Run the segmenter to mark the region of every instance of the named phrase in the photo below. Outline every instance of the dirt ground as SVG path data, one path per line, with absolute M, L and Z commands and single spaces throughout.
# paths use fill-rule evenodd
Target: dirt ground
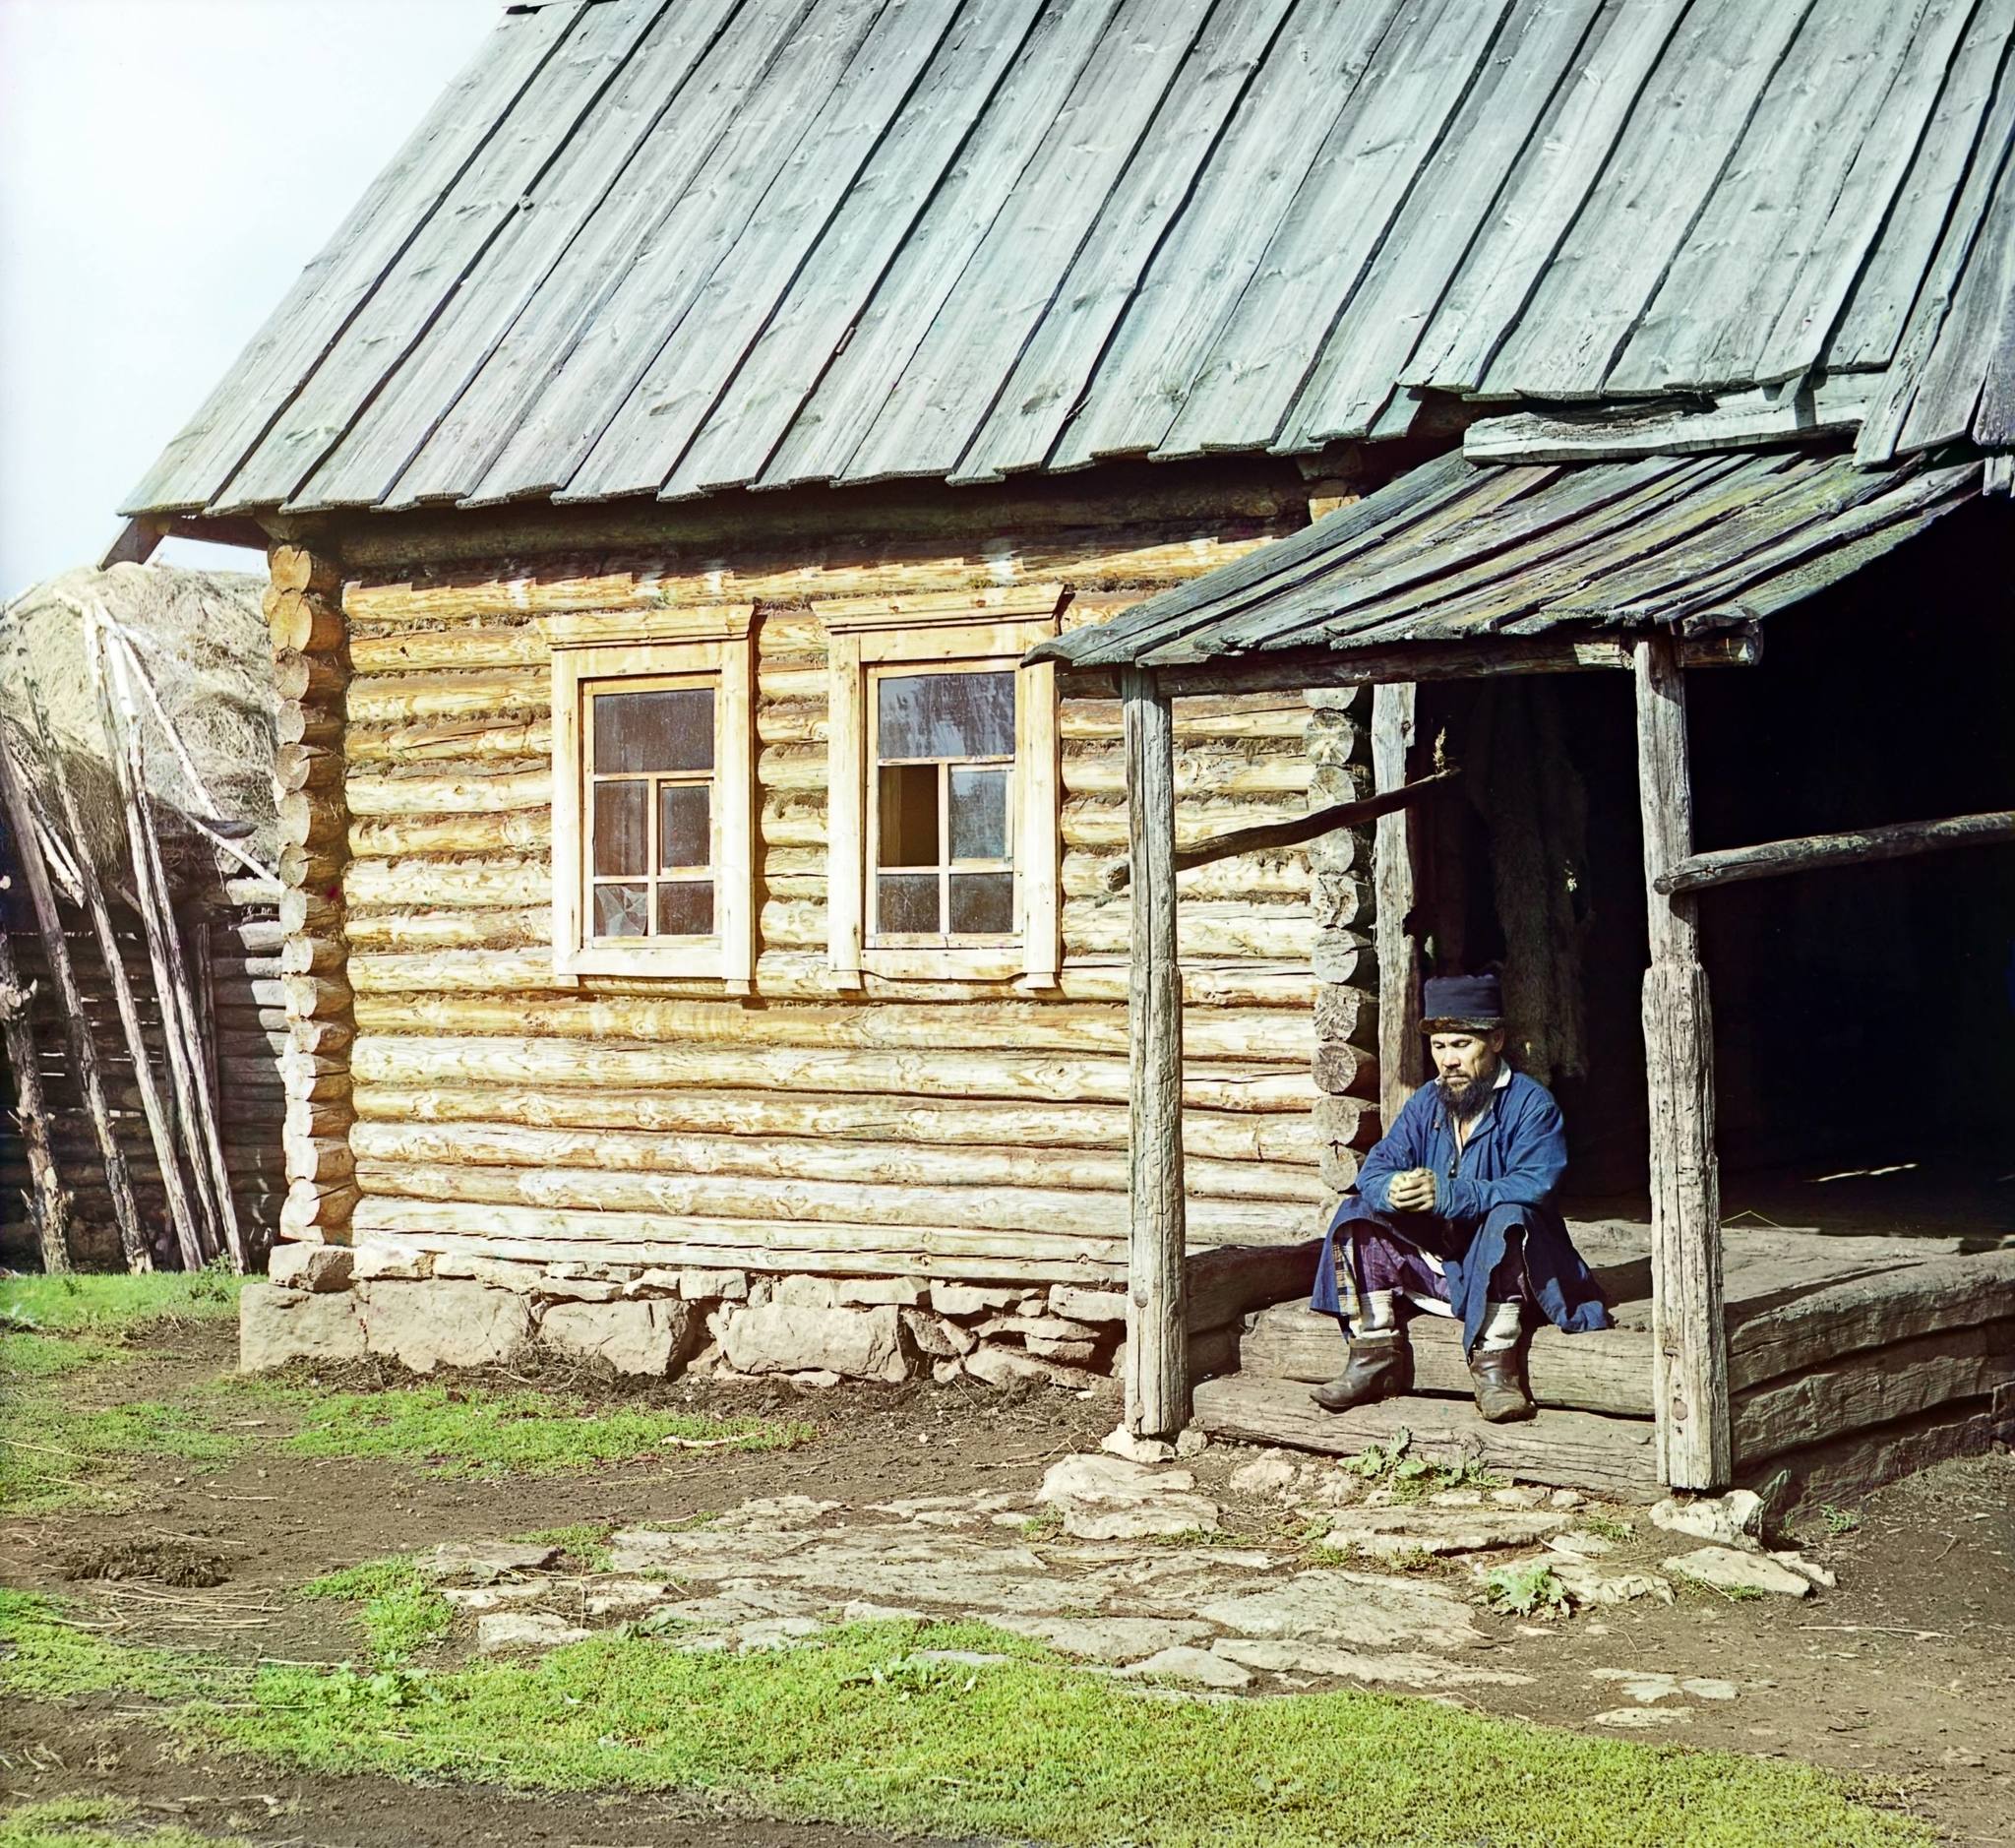
M 63 1595 L 129 1640 L 204 1647 L 237 1659 L 339 1660 L 355 1654 L 356 1635 L 340 1607 L 281 1595 L 311 1576 L 362 1560 L 443 1541 L 494 1539 L 565 1523 L 667 1521 L 723 1509 L 755 1497 L 809 1492 L 855 1506 L 909 1496 L 1032 1487 L 1056 1457 L 1092 1447 L 1112 1423 L 1112 1407 L 1049 1391 L 1016 1401 L 958 1383 L 946 1386 L 762 1393 L 683 1384 L 655 1389 L 653 1399 L 812 1419 L 817 1438 L 794 1451 L 692 1453 L 545 1481 L 459 1482 L 390 1462 L 304 1459 L 260 1447 L 211 1474 L 174 1461 L 143 1462 L 119 1510 L 14 1521 L 0 1528 L 0 1583 Z M 1732 1681 L 1736 1697 L 1686 1703 L 1687 1718 L 1626 1736 L 1807 1760 L 1855 1776 L 1870 1797 L 1927 1820 L 1951 1843 L 2015 1843 L 2015 1458 L 2002 1454 L 1942 1465 L 1798 1531 L 1798 1544 L 1838 1573 L 1839 1587 L 1802 1602 L 1684 1592 L 1672 1607 L 1644 1600 L 1543 1625 L 1487 1615 L 1492 1663 L 1533 1678 L 1525 1686 L 1476 1688 L 1463 1697 L 1485 1711 L 1623 1737 L 1593 1719 L 1630 1705 L 1604 1669 Z M 762 1821 L 693 1801 L 647 1797 L 522 1797 L 462 1787 L 424 1791 L 375 1778 L 295 1777 L 179 1756 L 122 1699 L 58 1708 L 20 1703 L 0 1716 L 0 1787 L 18 1799 L 99 1793 L 137 1801 L 149 1817 L 270 1844 L 673 1848 L 733 1841 L 759 1848 L 835 1848 L 885 1839 L 855 1830 Z M 121 1394 L 167 1396 L 231 1365 L 233 1330 L 208 1324 L 178 1331 L 176 1353 L 143 1355 L 121 1373 Z M 218 1562 L 222 1581 L 211 1586 L 145 1576 L 72 1582 L 63 1567 L 80 1549 L 135 1550 L 163 1545 L 175 1559 Z M 1289 1510 L 1231 1492 L 1227 1478 L 1252 1451 L 1215 1446 L 1191 1465 L 1234 1531 L 1263 1543 L 1285 1532 Z M 1695 1544 L 1647 1527 L 1604 1564 L 1657 1563 Z

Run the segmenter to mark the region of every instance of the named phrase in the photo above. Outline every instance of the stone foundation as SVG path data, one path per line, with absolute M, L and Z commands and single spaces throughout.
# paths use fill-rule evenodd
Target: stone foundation
M 401 1240 L 375 1238 L 350 1249 L 289 1245 L 275 1251 L 269 1282 L 247 1284 L 240 1301 L 241 1370 L 256 1373 L 298 1359 L 327 1362 L 382 1353 L 417 1372 L 518 1363 L 536 1353 L 639 1377 L 696 1376 L 828 1385 L 848 1379 L 892 1383 L 926 1376 L 945 1382 L 963 1375 L 997 1386 L 1031 1380 L 1078 1390 L 1107 1385 L 1117 1368 L 1125 1332 L 1125 1293 L 1070 1285 L 946 1283 L 915 1278 L 836 1278 L 575 1263 L 546 1264 L 431 1252 Z

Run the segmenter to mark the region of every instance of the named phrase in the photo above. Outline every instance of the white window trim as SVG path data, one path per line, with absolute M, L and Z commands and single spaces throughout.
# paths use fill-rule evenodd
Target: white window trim
M 828 636 L 828 962 L 839 988 L 858 989 L 866 973 L 893 979 L 1014 981 L 1027 988 L 1054 988 L 1061 967 L 1060 844 L 1061 786 L 1055 669 L 1053 663 L 1023 664 L 1026 649 L 1057 633 L 1066 592 L 1061 583 L 923 597 L 887 597 L 814 601 Z M 867 693 L 871 670 L 891 665 L 984 662 L 1014 666 L 1016 673 L 1015 841 L 1015 941 L 1009 944 L 930 948 L 878 947 L 866 942 L 868 724 Z
M 755 966 L 754 686 L 753 603 L 657 611 L 563 615 L 542 622 L 552 656 L 553 869 L 552 940 L 555 975 L 564 981 L 598 975 L 719 979 L 734 996 L 752 993 Z M 580 719 L 585 689 L 594 682 L 697 675 L 715 677 L 715 934 L 703 939 L 649 939 L 595 943 L 586 935 L 586 781 Z

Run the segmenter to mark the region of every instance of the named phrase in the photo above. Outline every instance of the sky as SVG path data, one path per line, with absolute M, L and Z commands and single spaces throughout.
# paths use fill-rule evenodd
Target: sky
M 113 509 L 197 407 L 433 99 L 471 56 L 503 10 L 503 0 L 0 0 L 0 598 L 74 565 L 94 563 L 122 526 Z M 170 540 L 155 555 L 164 562 L 263 569 L 257 553 Z

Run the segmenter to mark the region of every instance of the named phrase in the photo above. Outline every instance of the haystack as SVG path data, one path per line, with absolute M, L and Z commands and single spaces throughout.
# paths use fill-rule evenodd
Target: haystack
M 272 867 L 276 847 L 272 770 L 275 739 L 271 653 L 261 603 L 266 582 L 256 576 L 123 563 L 105 570 L 78 569 L 33 585 L 0 612 L 0 717 L 14 761 L 25 771 L 46 824 L 72 854 L 88 851 L 108 887 L 122 887 L 132 878 L 109 744 L 101 721 L 87 651 L 85 610 L 97 609 L 126 639 L 161 706 L 157 715 L 144 690 L 136 688 L 148 786 L 156 807 L 167 862 L 192 882 L 216 864 L 215 850 L 190 820 L 216 826 L 262 866 Z M 79 803 L 88 842 L 71 841 L 43 749 L 38 745 L 27 696 L 30 672 L 41 698 L 49 744 Z

